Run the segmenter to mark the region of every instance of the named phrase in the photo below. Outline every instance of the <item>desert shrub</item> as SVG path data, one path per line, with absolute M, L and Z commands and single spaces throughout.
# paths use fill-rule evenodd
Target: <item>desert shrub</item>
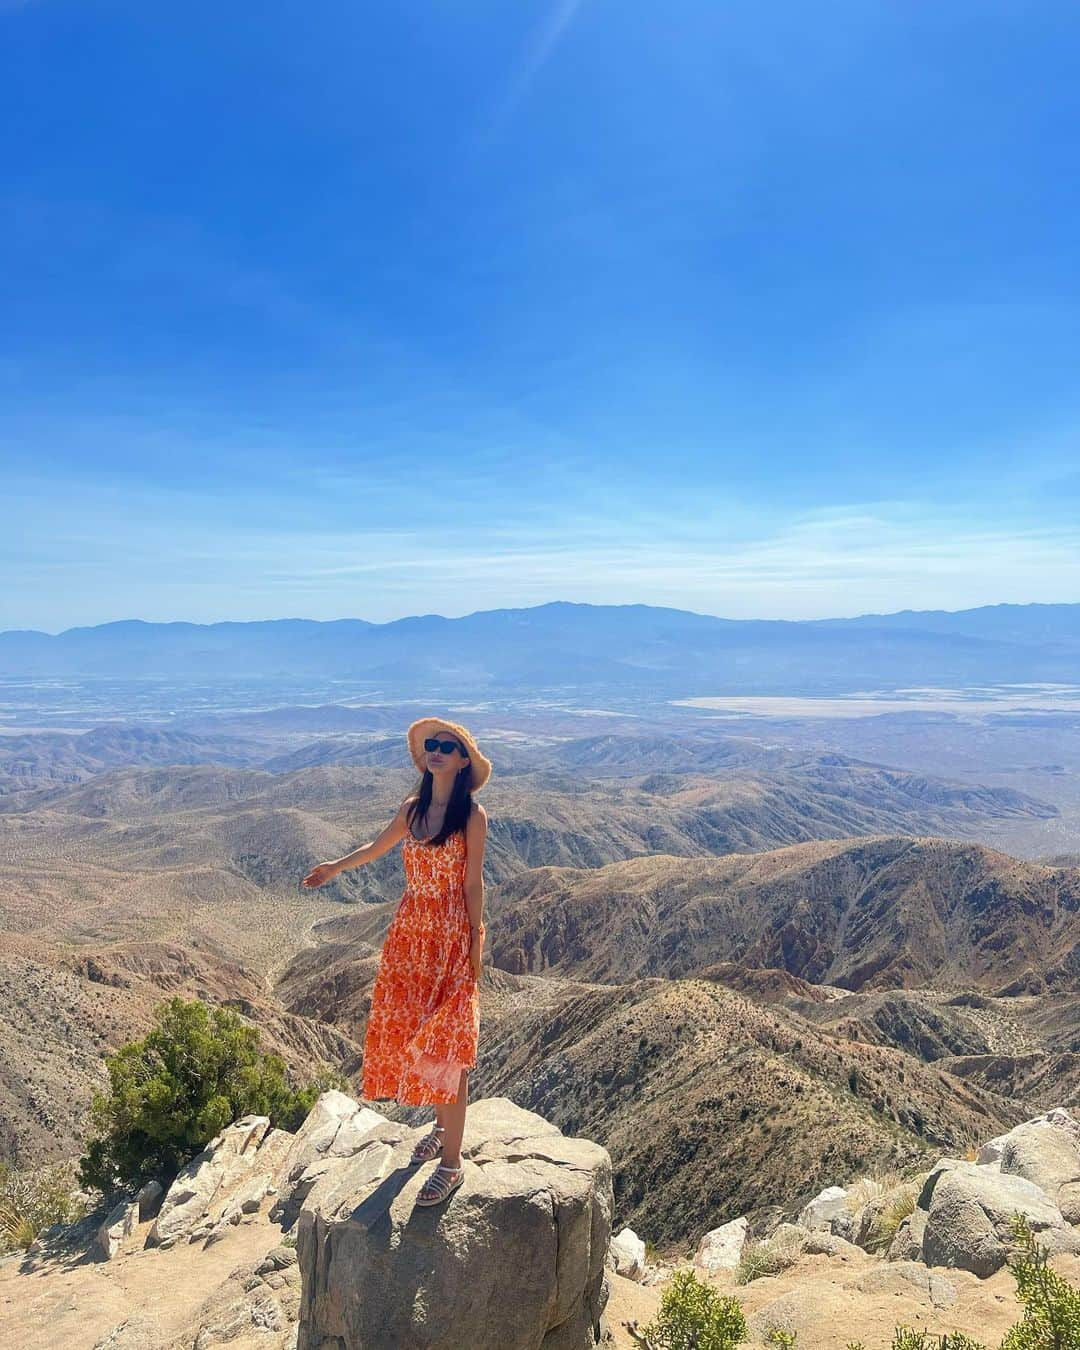
M 780 1347 L 784 1350 L 793 1350 L 797 1343 L 798 1330 L 788 1330 L 775 1326 L 770 1326 L 765 1337 L 766 1343 Z
M 940 1336 L 905 1326 L 895 1327 L 891 1350 L 986 1350 L 981 1344 L 958 1332 L 948 1333 Z M 862 1342 L 848 1342 L 845 1350 L 865 1350 Z
M 797 1233 L 788 1232 L 747 1244 L 735 1272 L 735 1283 L 746 1284 L 763 1276 L 779 1274 L 796 1263 L 802 1250 L 803 1240 Z
M 40 1233 L 51 1225 L 73 1223 L 85 1213 L 85 1204 L 75 1193 L 75 1179 L 73 1169 L 69 1164 L 60 1164 L 33 1172 L 18 1172 L 0 1161 L 0 1253 L 28 1248 Z
M 626 1325 L 634 1342 L 644 1350 L 731 1350 L 748 1335 L 744 1315 L 737 1299 L 723 1295 L 698 1280 L 694 1271 L 677 1271 L 662 1297 L 656 1320 L 640 1331 L 635 1322 Z
M 877 1218 L 866 1244 L 868 1250 L 874 1252 L 887 1250 L 891 1245 L 901 1222 L 913 1212 L 916 1206 L 917 1196 L 914 1188 L 906 1187 L 897 1192 L 886 1204 Z
M 155 1008 L 156 1024 L 145 1038 L 128 1043 L 105 1061 L 111 1086 L 108 1093 L 95 1093 L 91 1107 L 92 1136 L 80 1164 L 80 1184 L 108 1192 L 119 1186 L 153 1177 L 170 1178 L 227 1125 L 244 1114 L 268 1115 L 274 1127 L 297 1129 L 322 1090 L 348 1086 L 337 1072 L 323 1065 L 313 1081 L 298 1089 L 290 1085 L 282 1057 L 259 1049 L 259 1032 L 232 1010 L 175 997 Z
M 895 1328 L 892 1350 L 986 1350 L 982 1345 L 960 1332 L 953 1332 L 940 1335 L 933 1335 L 925 1331 L 904 1326 Z
M 1012 1219 L 1013 1234 L 1019 1249 L 1010 1255 L 1009 1266 L 1017 1285 L 1016 1296 L 1024 1306 L 1023 1318 L 1005 1336 L 1000 1350 L 1080 1350 L 1080 1290 L 1072 1286 L 1060 1275 L 1048 1267 L 1048 1249 L 1037 1242 L 1025 1216 L 1018 1213 Z

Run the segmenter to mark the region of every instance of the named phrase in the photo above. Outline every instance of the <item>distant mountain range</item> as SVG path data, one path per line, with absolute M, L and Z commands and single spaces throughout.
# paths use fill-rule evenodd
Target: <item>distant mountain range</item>
M 394 688 L 405 695 L 436 690 L 495 695 L 529 690 L 618 688 L 626 694 L 667 696 L 736 693 L 837 693 L 872 687 L 1075 681 L 1080 655 L 1080 604 L 991 606 L 958 612 L 930 611 L 811 621 L 733 620 L 646 605 L 602 606 L 557 602 L 532 608 L 482 611 L 455 619 L 426 614 L 377 625 L 357 618 L 323 622 L 299 619 L 205 624 L 122 621 L 50 634 L 29 629 L 0 632 L 0 676 L 45 678 L 66 676 L 196 678 L 343 677 Z

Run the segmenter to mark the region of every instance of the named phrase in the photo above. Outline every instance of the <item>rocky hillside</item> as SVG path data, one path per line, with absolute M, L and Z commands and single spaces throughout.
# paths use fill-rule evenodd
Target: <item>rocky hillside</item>
M 759 1215 L 786 1194 L 810 1191 L 839 1155 L 853 1168 L 965 1142 L 1014 1120 L 1016 1111 L 1048 1104 L 1055 1083 L 1075 1082 L 1080 1051 L 1074 952 L 1077 948 L 1077 872 L 1018 862 L 975 844 L 896 835 L 813 840 L 763 852 L 716 854 L 735 835 L 740 849 L 764 837 L 813 834 L 919 811 L 1013 809 L 1017 803 L 829 757 L 806 756 L 803 777 L 769 783 L 777 758 L 736 742 L 692 748 L 700 768 L 754 761 L 750 778 L 657 771 L 670 746 L 564 739 L 561 753 L 609 774 L 551 785 L 554 764 L 492 784 L 489 907 L 493 970 L 483 983 L 485 1037 L 476 1090 L 502 1093 L 610 1146 L 628 1215 L 655 1204 L 657 1241 L 685 1233 L 718 1194 Z M 284 774 L 208 764 L 114 769 L 2 812 L 0 1004 L 0 1148 L 25 1165 L 78 1151 L 89 1094 L 103 1079 L 102 1054 L 147 1030 L 155 1001 L 175 991 L 241 1009 L 300 1073 L 321 1059 L 356 1074 L 379 946 L 403 884 L 395 854 L 312 895 L 297 886 L 307 867 L 371 837 L 393 810 L 408 779 L 383 768 L 329 763 Z M 784 1164 L 771 1182 L 758 1164 L 785 1140 Z M 732 1115 L 731 1074 L 754 1086 Z
M 1015 1102 L 927 1066 L 892 1047 L 875 1047 L 822 1033 L 788 1010 L 763 1007 L 718 984 L 689 980 L 648 980 L 617 986 L 589 986 L 495 973 L 483 1001 L 484 1047 L 476 1078 L 477 1093 L 504 1093 L 572 1133 L 582 1133 L 604 1144 L 612 1155 L 617 1208 L 621 1219 L 665 1244 L 684 1241 L 716 1212 L 745 1212 L 758 1224 L 787 1204 L 804 1203 L 833 1177 L 879 1167 L 915 1165 L 934 1150 L 962 1154 L 972 1141 L 1021 1120 L 1024 1111 Z
M 852 989 L 929 986 L 1017 993 L 1075 988 L 1080 937 L 1080 871 L 1024 863 L 983 847 L 936 839 L 887 837 L 811 843 L 759 854 L 705 859 L 641 858 L 596 869 L 539 868 L 505 885 L 498 898 L 492 953 L 498 966 L 519 973 L 551 970 L 578 979 L 618 981 L 645 976 L 682 977 L 723 961 L 783 969 L 810 982 Z

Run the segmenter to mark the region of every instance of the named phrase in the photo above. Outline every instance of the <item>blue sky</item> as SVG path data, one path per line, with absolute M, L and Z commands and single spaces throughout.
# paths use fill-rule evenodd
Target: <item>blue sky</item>
M 1070 3 L 669 0 L 454 0 L 166 6 L 86 0 L 0 0 L 0 313 L 0 435 L 7 528 L 0 538 L 0 627 L 60 628 L 119 619 L 389 618 L 565 600 L 669 604 L 732 617 L 813 617 L 905 608 L 1080 599 L 1080 150 L 1080 8 Z

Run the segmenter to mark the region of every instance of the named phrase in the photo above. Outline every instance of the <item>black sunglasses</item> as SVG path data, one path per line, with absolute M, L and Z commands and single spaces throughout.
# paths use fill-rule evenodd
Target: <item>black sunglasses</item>
M 425 751 L 432 752 L 439 750 L 445 755 L 449 755 L 455 750 L 459 750 L 463 757 L 467 757 L 466 751 L 458 742 L 451 740 L 443 741 L 430 737 L 425 739 L 424 744 Z

